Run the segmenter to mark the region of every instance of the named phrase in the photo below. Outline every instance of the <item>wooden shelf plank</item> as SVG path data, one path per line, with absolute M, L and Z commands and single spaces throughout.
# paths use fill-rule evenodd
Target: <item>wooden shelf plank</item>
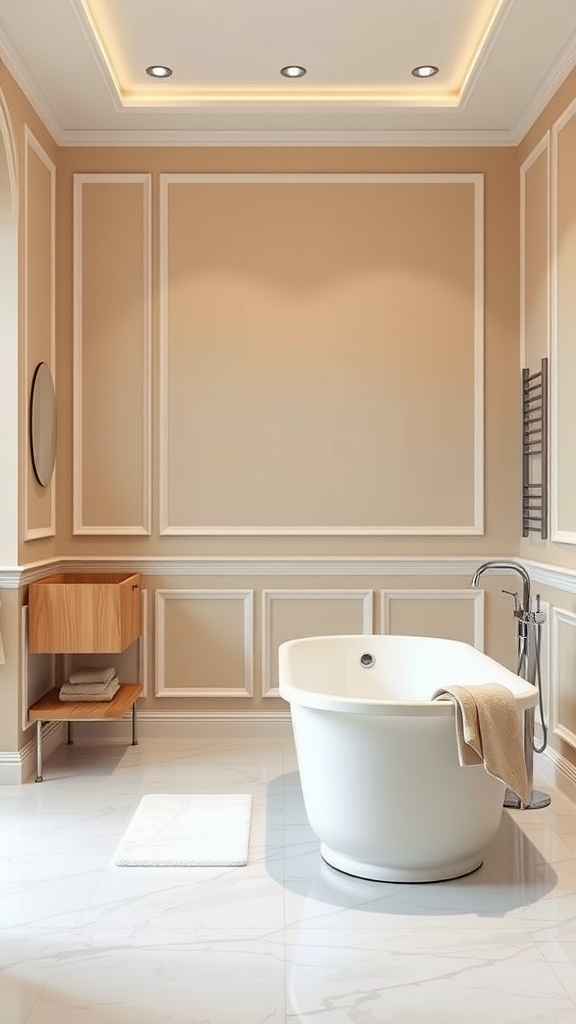
M 111 719 L 119 718 L 131 710 L 135 702 L 142 695 L 142 684 L 121 684 L 119 689 L 111 701 L 85 702 L 67 702 L 59 700 L 59 688 L 55 688 L 46 694 L 29 709 L 28 716 L 30 721 L 82 721 Z

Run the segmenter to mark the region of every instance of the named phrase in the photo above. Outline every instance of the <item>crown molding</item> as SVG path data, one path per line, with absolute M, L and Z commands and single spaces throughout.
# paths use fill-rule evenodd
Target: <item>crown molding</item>
M 0 59 L 33 108 L 56 143 L 62 145 L 61 138 L 66 134 L 65 130 L 54 109 L 47 99 L 35 78 L 29 66 L 20 55 L 14 56 L 18 51 L 3 23 L 0 19 Z
M 516 145 L 512 132 L 505 130 L 353 130 L 245 130 L 203 130 L 183 129 L 168 131 L 147 130 L 103 131 L 77 130 L 61 131 L 56 141 L 61 147 L 149 147 L 264 148 L 287 147 L 345 148 L 408 147 L 503 147 Z
M 94 129 L 66 129 L 36 79 L 32 69 L 21 56 L 4 23 L 0 19 L 0 58 L 58 145 L 63 147 L 340 147 L 512 147 L 519 144 L 576 64 L 576 31 L 570 34 L 557 58 L 513 125 L 509 129 L 495 130 L 454 129 L 450 130 L 390 130 L 382 129 L 357 131 L 353 129 L 329 130 L 195 130 L 190 128 L 180 130 Z M 470 82 L 465 92 L 465 103 L 470 98 Z M 122 111 L 117 108 L 116 115 L 121 117 Z
M 556 61 L 549 69 L 545 77 L 526 105 L 510 132 L 511 144 L 516 145 L 520 143 L 571 72 L 576 66 L 576 30 L 568 38 Z

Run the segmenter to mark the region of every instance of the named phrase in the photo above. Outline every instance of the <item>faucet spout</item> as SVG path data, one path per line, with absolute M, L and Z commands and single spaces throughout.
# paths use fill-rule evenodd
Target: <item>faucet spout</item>
M 497 560 L 492 560 L 480 565 L 474 574 L 470 583 L 474 588 L 479 586 L 481 576 L 486 572 L 491 571 L 507 571 L 515 573 L 521 578 L 523 586 L 522 606 L 520 610 L 521 613 L 529 613 L 531 601 L 530 586 L 530 577 L 526 569 L 519 563 L 515 561 Z

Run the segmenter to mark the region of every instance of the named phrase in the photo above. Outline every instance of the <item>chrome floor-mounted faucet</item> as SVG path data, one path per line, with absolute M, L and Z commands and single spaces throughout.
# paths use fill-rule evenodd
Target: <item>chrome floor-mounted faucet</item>
M 527 570 L 517 561 L 495 560 L 481 564 L 474 574 L 471 583 L 472 587 L 478 587 L 483 573 L 491 571 L 503 571 L 517 574 L 522 581 L 522 598 L 520 602 L 519 593 L 503 590 L 514 598 L 514 616 L 518 622 L 517 635 L 517 674 L 538 688 L 540 713 L 544 732 L 544 744 L 537 752 L 542 752 L 546 745 L 546 728 L 544 721 L 540 667 L 540 641 L 542 624 L 545 620 L 545 615 L 540 609 L 540 600 L 537 596 L 535 613 L 531 608 L 531 581 Z M 531 792 L 531 799 L 529 804 L 522 803 L 517 795 L 507 789 L 503 806 L 524 809 L 537 809 L 547 806 L 552 801 L 548 794 L 533 789 L 533 768 L 535 708 L 529 708 L 524 713 L 524 752 L 528 781 Z M 533 639 L 533 650 L 530 643 Z

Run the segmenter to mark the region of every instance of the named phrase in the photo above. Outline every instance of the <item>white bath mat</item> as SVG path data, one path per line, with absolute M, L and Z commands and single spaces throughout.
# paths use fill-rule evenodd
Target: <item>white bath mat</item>
M 114 855 L 114 863 L 118 866 L 242 866 L 247 865 L 252 797 L 245 794 L 219 795 L 189 794 L 151 794 L 143 797 Z

